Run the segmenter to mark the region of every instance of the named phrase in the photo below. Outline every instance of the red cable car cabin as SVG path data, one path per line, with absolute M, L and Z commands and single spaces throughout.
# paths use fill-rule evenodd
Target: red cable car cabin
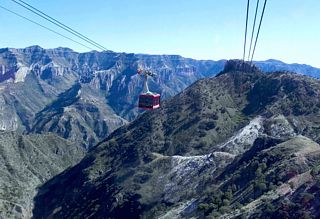
M 152 110 L 160 107 L 160 94 L 140 94 L 139 97 L 139 108 L 141 108 L 147 110 Z

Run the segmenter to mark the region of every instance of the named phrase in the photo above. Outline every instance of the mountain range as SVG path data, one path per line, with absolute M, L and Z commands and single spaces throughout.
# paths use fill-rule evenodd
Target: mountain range
M 174 97 L 164 101 L 161 108 L 138 116 L 134 121 L 116 130 L 106 139 L 91 149 L 79 164 L 53 178 L 41 186 L 35 199 L 34 218 L 222 218 L 319 218 L 320 179 L 319 175 L 320 167 L 320 80 L 286 72 L 275 72 L 266 74 L 256 71 L 242 72 L 232 61 L 227 70 L 211 78 L 201 79 Z
M 80 141 L 84 148 L 89 148 L 110 134 L 114 129 L 119 127 L 138 115 L 137 102 L 138 94 L 143 90 L 142 81 L 136 73 L 138 66 L 156 69 L 158 77 L 150 81 L 150 88 L 157 92 L 161 92 L 164 99 L 179 92 L 198 79 L 217 73 L 223 65 L 223 61 L 198 61 L 177 56 L 154 56 L 116 53 L 108 51 L 102 52 L 77 53 L 69 49 L 61 48 L 46 50 L 36 46 L 23 49 L 0 49 L 0 56 L 0 83 L 1 94 L 0 99 L 1 106 L 0 125 L 2 130 L 30 133 L 36 133 L 53 132 L 67 139 Z
M 320 69 L 305 65 L 288 64 L 275 60 L 254 63 L 260 68 L 247 66 L 238 61 L 227 61 L 194 60 L 175 55 L 151 55 L 116 53 L 111 51 L 78 53 L 67 48 L 43 49 L 37 45 L 23 49 L 0 48 L 0 130 L 0 161 L 3 165 L 0 195 L 0 218 L 31 218 L 77 218 L 84 216 L 91 218 L 151 218 L 189 218 L 222 217 L 235 218 L 245 216 L 252 217 L 280 218 L 284 215 L 303 217 L 318 217 L 319 177 L 319 131 L 320 127 L 319 102 L 319 81 Z M 149 80 L 151 90 L 160 93 L 164 101 L 160 110 L 144 113 L 137 109 L 138 96 L 143 88 L 141 77 L 135 73 L 138 67 L 152 69 L 158 76 Z M 37 191 L 39 186 L 37 197 L 32 201 Z
M 38 46 L 34 46 L 23 49 L 0 48 L 0 103 L 1 107 L 0 118 L 0 130 L 17 131 L 21 133 L 40 133 L 53 132 L 64 138 L 77 142 L 87 149 L 93 146 L 108 136 L 112 131 L 137 117 L 142 112 L 137 109 L 137 98 L 143 87 L 141 78 L 135 73 L 138 67 L 148 68 L 156 72 L 158 76 L 150 80 L 150 89 L 161 94 L 163 100 L 171 97 L 183 90 L 194 82 L 202 78 L 211 77 L 223 70 L 225 60 L 216 61 L 194 60 L 175 55 L 151 55 L 116 53 L 111 51 L 99 52 L 77 53 L 67 48 L 45 49 Z M 256 63 L 265 72 L 277 70 L 294 70 L 295 72 L 316 77 L 320 77 L 320 70 L 310 66 L 294 64 L 287 64 L 274 60 L 269 60 Z

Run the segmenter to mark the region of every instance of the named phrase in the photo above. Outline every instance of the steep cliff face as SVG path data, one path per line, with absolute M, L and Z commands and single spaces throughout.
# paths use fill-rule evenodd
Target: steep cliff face
M 65 64 L 67 63 L 59 61 L 67 57 L 61 57 L 62 49 L 46 51 L 39 47 L 35 46 L 24 49 L 3 49 L 0 54 L 0 64 L 6 76 L 9 72 L 11 77 L 8 77 L 0 83 L 1 91 L 2 108 L 1 115 L 2 130 L 13 131 L 17 130 L 21 131 L 30 129 L 31 124 L 35 113 L 41 110 L 56 98 L 58 94 L 69 88 L 77 79 L 77 74 L 69 69 L 71 67 Z M 74 53 L 67 49 L 69 56 L 74 56 Z
M 243 215 L 251 217 L 268 215 L 263 210 L 268 202 L 275 203 L 284 199 L 295 201 L 299 194 L 312 191 L 312 196 L 317 197 L 319 193 L 316 169 L 320 166 L 320 136 L 318 131 L 320 122 L 320 81 L 310 78 L 288 73 L 278 72 L 266 75 L 257 71 L 248 72 L 230 71 L 213 78 L 200 80 L 179 94 L 163 103 L 162 108 L 143 114 L 132 122 L 116 130 L 104 141 L 91 150 L 79 164 L 49 181 L 41 187 L 35 201 L 34 218 L 73 218 L 79 217 L 106 218 L 187 218 L 223 217 L 234 218 Z M 320 214 L 315 199 L 308 199 L 310 204 L 304 208 L 315 217 Z M 268 214 L 276 215 L 282 210 L 274 206 Z
M 75 164 L 83 157 L 84 153 L 83 149 L 53 134 L 33 135 L 20 135 L 13 132 L 0 132 L 0 162 L 1 166 L 0 175 L 0 217 L 5 218 L 30 218 L 32 214 L 33 202 L 33 198 L 36 193 L 36 188 L 43 183 L 67 168 Z

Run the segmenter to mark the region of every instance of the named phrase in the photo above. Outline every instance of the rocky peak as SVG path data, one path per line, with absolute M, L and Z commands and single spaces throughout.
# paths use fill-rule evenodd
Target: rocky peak
M 42 52 L 46 51 L 43 48 L 37 45 L 32 45 L 34 46 L 30 46 L 22 49 L 11 49 L 12 51 L 16 51 L 20 53 L 22 52 L 25 53 L 29 53 L 29 54 Z
M 262 71 L 256 66 L 253 63 L 244 61 L 242 60 L 234 59 L 236 60 L 230 60 L 225 63 L 224 70 L 222 71 L 223 73 L 228 72 L 236 71 L 245 72 L 256 72 L 258 73 Z

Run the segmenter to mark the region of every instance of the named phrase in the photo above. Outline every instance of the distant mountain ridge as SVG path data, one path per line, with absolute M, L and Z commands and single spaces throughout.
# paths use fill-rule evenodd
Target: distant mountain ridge
M 112 51 L 79 53 L 67 48 L 45 49 L 38 46 L 33 46 L 22 49 L 5 48 L 0 50 L 0 130 L 36 133 L 54 132 L 67 139 L 80 141 L 84 148 L 89 148 L 106 137 L 116 128 L 135 118 L 142 112 L 137 109 L 138 96 L 142 89 L 142 79 L 135 73 L 138 66 L 149 68 L 156 72 L 158 76 L 149 81 L 151 90 L 160 93 L 164 99 L 174 96 L 199 79 L 214 76 L 223 69 L 225 61 L 196 60 L 182 57 L 177 55 L 152 55 L 117 53 Z M 264 62 L 256 63 L 263 71 L 284 70 L 294 70 L 302 74 L 318 77 L 320 70 L 309 66 L 301 65 L 289 65 L 272 60 Z M 77 96 L 67 96 L 75 94 L 69 91 L 79 84 Z M 71 127 L 72 130 L 68 130 L 63 127 Z M 69 99 L 75 101 L 65 101 Z
M 305 75 L 316 78 L 320 78 L 320 69 L 315 67 L 309 66 L 311 65 L 292 63 L 294 64 L 288 64 L 278 60 L 272 59 L 268 59 L 270 60 L 262 61 L 254 61 L 255 65 L 265 72 L 284 71 L 294 72 L 300 74 Z

